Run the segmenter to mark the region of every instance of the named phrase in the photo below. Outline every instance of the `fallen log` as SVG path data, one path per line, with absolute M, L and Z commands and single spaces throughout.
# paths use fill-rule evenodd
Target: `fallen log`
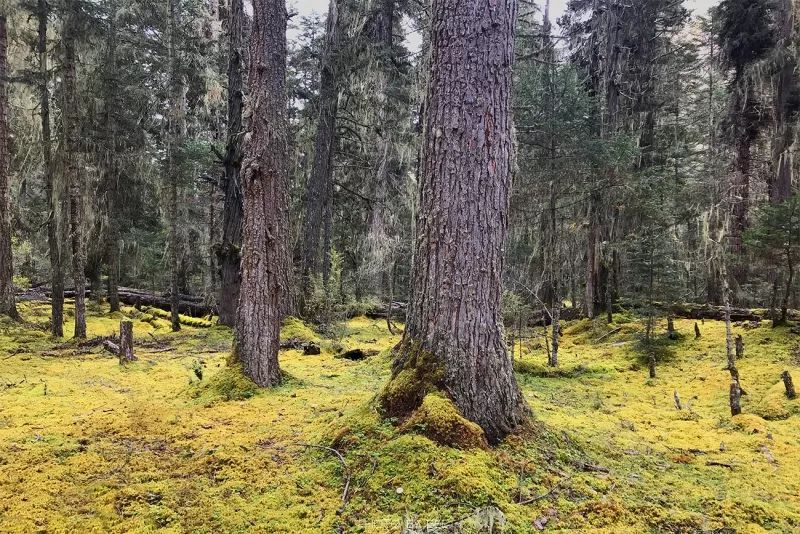
M 152 307 L 167 311 L 171 311 L 171 300 L 168 294 L 158 294 L 137 289 L 120 287 L 118 293 L 121 303 L 139 308 L 144 307 Z M 203 297 L 187 295 L 182 295 L 178 307 L 179 314 L 197 318 L 214 314 L 214 308 L 204 303 Z M 51 295 L 50 288 L 39 289 L 38 294 L 50 299 Z M 65 298 L 72 298 L 76 295 L 73 288 L 64 291 Z M 86 294 L 87 298 L 91 297 L 91 290 L 87 289 Z

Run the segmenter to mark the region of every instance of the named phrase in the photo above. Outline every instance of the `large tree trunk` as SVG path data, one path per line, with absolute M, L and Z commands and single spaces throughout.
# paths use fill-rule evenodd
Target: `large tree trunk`
M 38 0 L 38 46 L 40 77 L 40 111 L 42 134 L 42 146 L 43 168 L 48 210 L 47 231 L 51 278 L 51 334 L 55 337 L 63 337 L 64 277 L 63 254 L 62 244 L 67 241 L 64 231 L 68 220 L 68 212 L 63 201 L 63 187 L 57 187 L 52 159 L 49 80 L 47 41 L 49 7 L 46 0 Z
M 306 193 L 306 214 L 301 262 L 302 290 L 302 308 L 312 292 L 314 277 L 321 275 L 326 281 L 329 274 L 329 250 L 323 249 L 330 246 L 330 228 L 332 223 L 333 183 L 333 162 L 339 92 L 336 59 L 339 37 L 339 0 L 330 0 L 327 19 L 326 42 L 321 63 L 318 120 L 314 146 L 314 157 Z
M 78 5 L 76 0 L 66 0 L 66 20 L 63 34 L 64 66 L 62 120 L 64 140 L 64 172 L 66 181 L 69 185 L 70 220 L 73 276 L 75 291 L 74 338 L 86 338 L 85 300 L 86 286 L 85 268 L 86 262 L 86 246 L 84 235 L 85 197 L 84 199 L 85 178 L 79 167 L 80 147 L 79 129 L 77 107 L 76 58 L 75 41 L 78 31 Z
M 0 314 L 19 318 L 15 302 L 15 294 L 13 286 L 13 268 L 11 239 L 10 186 L 8 145 L 9 133 L 8 120 L 7 65 L 7 31 L 5 15 L 0 14 Z
M 448 396 L 464 416 L 482 426 L 489 441 L 495 444 L 522 422 L 528 410 L 517 384 L 502 334 L 499 314 L 513 154 L 512 124 L 510 106 L 516 0 L 499 0 L 493 4 L 477 0 L 433 0 L 431 29 L 432 48 L 422 169 L 420 207 L 413 273 L 412 297 L 406 330 L 395 360 L 392 381 L 382 395 L 382 407 L 388 416 L 403 417 L 415 410 L 429 391 L 435 388 Z
M 219 324 L 231 326 L 236 325 L 236 308 L 238 304 L 241 278 L 240 269 L 240 253 L 242 238 L 242 193 L 240 179 L 240 171 L 243 154 L 241 149 L 243 132 L 242 121 L 243 95 L 244 23 L 244 13 L 243 0 L 231 0 L 228 29 L 229 35 L 228 92 L 228 130 L 226 151 L 224 161 L 224 177 L 222 185 L 224 197 L 223 211 L 222 242 L 216 246 L 216 254 L 219 265 L 219 290 L 217 301 Z
M 288 278 L 285 272 L 289 265 L 288 240 L 288 203 L 286 89 L 286 32 L 287 14 L 284 0 L 253 0 L 253 25 L 250 40 L 249 86 L 251 98 L 249 140 L 243 167 L 244 216 L 243 227 L 242 280 L 237 314 L 233 360 L 241 364 L 243 372 L 261 386 L 268 387 L 279 384 L 282 378 L 278 362 L 279 334 Z

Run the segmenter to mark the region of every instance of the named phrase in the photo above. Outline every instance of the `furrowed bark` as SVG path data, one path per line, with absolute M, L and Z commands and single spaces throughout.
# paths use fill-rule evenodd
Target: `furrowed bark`
M 528 410 L 518 386 L 501 332 L 499 309 L 514 145 L 512 135 L 510 104 L 516 1 L 505 0 L 489 3 L 478 0 L 434 0 L 432 5 L 430 74 L 427 97 L 418 230 L 412 277 L 412 296 L 404 338 L 396 354 L 392 380 L 380 397 L 385 415 L 405 417 L 418 407 L 427 392 L 433 388 L 447 395 L 466 418 L 482 426 L 490 443 L 496 443 L 523 422 Z
M 286 86 L 286 34 L 287 12 L 283 0 L 253 0 L 253 22 L 250 44 L 249 80 L 251 109 L 246 157 L 243 164 L 243 197 L 244 201 L 242 275 L 235 334 L 233 360 L 241 365 L 244 373 L 260 386 L 269 387 L 279 384 L 282 378 L 278 362 L 279 338 L 283 302 L 288 291 L 286 269 L 289 264 L 288 241 L 288 204 Z
M 0 314 L 9 316 L 15 319 L 19 318 L 15 302 L 15 294 L 13 284 L 13 268 L 11 238 L 11 213 L 8 140 L 9 136 L 8 116 L 7 61 L 7 21 L 5 15 L 0 14 Z

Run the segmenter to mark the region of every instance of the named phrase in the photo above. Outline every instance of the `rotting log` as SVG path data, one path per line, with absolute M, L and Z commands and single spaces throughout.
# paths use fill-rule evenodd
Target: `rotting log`
M 120 302 L 128 306 L 157 308 L 169 312 L 171 308 L 171 301 L 169 293 L 160 294 L 126 287 L 118 287 L 118 293 Z M 204 303 L 203 297 L 181 294 L 179 304 L 179 314 L 197 318 L 212 315 L 215 311 L 213 307 Z M 51 298 L 51 288 L 37 288 L 35 295 L 39 295 L 45 298 Z M 64 296 L 68 298 L 74 297 L 74 289 L 64 290 Z M 91 291 L 87 290 L 87 297 L 91 296 Z M 25 300 L 36 300 L 31 293 L 31 298 Z

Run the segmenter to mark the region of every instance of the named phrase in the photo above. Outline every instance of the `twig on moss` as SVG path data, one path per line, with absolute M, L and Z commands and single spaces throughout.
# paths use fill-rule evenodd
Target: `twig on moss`
M 598 343 L 610 336 L 621 331 L 623 327 L 619 327 L 610 331 L 603 335 L 594 342 L 594 343 Z
M 562 484 L 568 481 L 572 478 L 571 474 L 560 480 L 553 485 L 550 490 L 543 494 L 535 496 L 531 498 L 521 501 L 517 504 L 524 505 L 529 504 L 546 498 L 553 494 Z
M 344 484 L 344 488 L 342 494 L 342 505 L 340 510 L 344 509 L 348 502 L 350 497 L 349 492 L 352 476 L 344 457 L 341 452 L 331 447 L 321 445 L 304 443 L 296 443 L 295 445 L 308 448 L 312 448 L 326 451 L 335 455 L 342 466 L 345 483 Z

